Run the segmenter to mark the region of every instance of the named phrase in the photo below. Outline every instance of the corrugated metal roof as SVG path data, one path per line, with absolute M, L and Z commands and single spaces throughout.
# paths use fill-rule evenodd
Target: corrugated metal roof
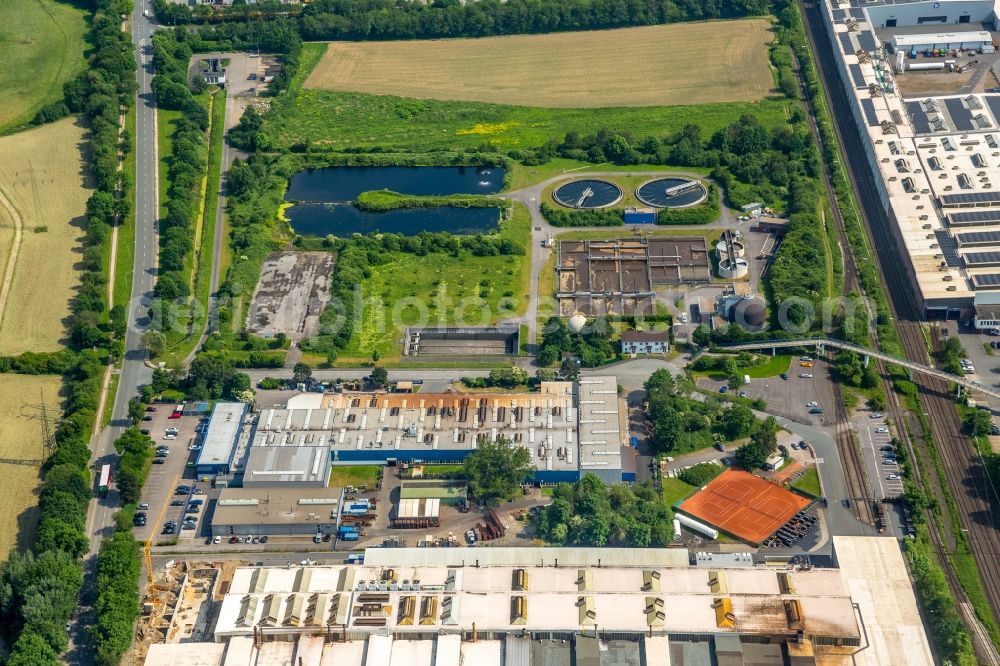
M 508 547 L 468 548 L 367 548 L 365 554 L 365 565 L 398 567 L 415 566 L 472 566 L 478 561 L 480 566 L 544 566 L 581 567 L 595 566 L 618 567 L 688 567 L 688 550 L 681 548 L 658 549 L 590 548 L 524 548 Z

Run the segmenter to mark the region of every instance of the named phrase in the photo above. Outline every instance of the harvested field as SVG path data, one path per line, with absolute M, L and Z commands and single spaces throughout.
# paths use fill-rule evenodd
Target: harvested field
M 73 119 L 66 119 L 0 139 L 0 194 L 10 202 L 22 227 L 20 242 L 16 242 L 15 227 L 18 221 L 0 204 L 0 276 L 6 275 L 13 259 L 9 288 L 0 286 L 0 354 L 16 354 L 26 351 L 50 351 L 59 349 L 65 334 L 65 319 L 70 315 L 70 302 L 78 281 L 76 265 L 79 261 L 86 203 L 91 191 L 85 181 L 83 144 L 86 131 Z
M 760 544 L 798 513 L 810 504 L 809 500 L 747 472 L 731 469 L 725 471 L 680 506 L 681 511 L 727 533 L 754 544 Z
M 44 401 L 53 429 L 60 413 L 60 378 L 55 376 L 6 375 L 0 385 L 0 458 L 27 459 L 42 459 L 44 454 L 43 439 L 43 425 L 40 406 Z M 35 527 L 37 490 L 40 483 L 38 467 L 0 462 L 0 468 L 4 481 L 0 486 L 0 496 L 6 509 L 0 516 L 0 560 L 5 559 L 10 549 L 19 543 L 30 540 Z
M 324 252 L 278 252 L 270 255 L 264 263 L 249 312 L 247 325 L 250 332 L 260 336 L 272 336 L 282 331 L 293 341 L 315 334 L 318 330 L 319 316 L 330 299 L 329 289 L 334 263 L 332 255 Z
M 306 81 L 305 88 L 429 99 L 456 100 L 555 108 L 637 107 L 756 100 L 764 98 L 774 85 L 767 58 L 771 23 L 765 19 L 676 24 L 596 31 L 467 39 L 382 42 L 333 42 Z

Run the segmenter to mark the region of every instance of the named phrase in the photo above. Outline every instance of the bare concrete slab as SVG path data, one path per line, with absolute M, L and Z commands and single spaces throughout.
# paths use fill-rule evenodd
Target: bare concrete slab
M 265 261 L 254 295 L 248 316 L 247 326 L 252 335 L 271 336 L 283 331 L 293 341 L 315 334 L 318 330 L 319 317 L 330 298 L 330 282 L 334 264 L 332 255 L 322 252 L 296 252 L 286 251 L 271 254 Z

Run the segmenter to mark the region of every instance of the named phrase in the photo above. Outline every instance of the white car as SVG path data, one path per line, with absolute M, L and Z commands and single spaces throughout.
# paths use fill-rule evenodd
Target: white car
M 806 406 L 811 408 L 813 407 L 817 407 L 819 406 L 818 402 L 814 401 L 810 401 L 806 403 Z
M 681 313 L 679 317 L 681 323 L 688 323 L 688 315 L 685 313 Z
M 875 427 L 875 432 L 878 433 L 888 433 L 889 431 L 888 427 L 884 426 L 880 426 L 876 428 Z
M 875 412 L 870 415 L 871 420 L 872 419 L 879 419 L 883 418 L 884 414 L 880 412 Z
M 137 509 L 140 510 L 148 510 L 149 508 L 149 504 L 147 503 L 141 503 L 137 505 Z
M 197 451 L 201 450 L 202 446 L 199 444 L 190 444 L 188 448 L 189 451 Z
M 887 481 L 888 480 L 899 480 L 901 479 L 900 475 L 896 474 L 890 474 L 886 476 Z
M 164 435 L 163 439 L 166 440 L 176 440 L 178 436 L 176 433 L 168 433 Z
M 212 543 L 217 545 L 221 543 L 221 536 L 215 536 L 213 539 Z
M 799 376 L 800 378 L 809 379 L 813 378 L 813 377 L 812 373 L 800 373 Z

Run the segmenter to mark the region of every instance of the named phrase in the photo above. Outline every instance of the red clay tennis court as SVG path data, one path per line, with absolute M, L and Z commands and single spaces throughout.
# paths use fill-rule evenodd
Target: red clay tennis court
M 809 500 L 744 471 L 729 469 L 714 479 L 703 489 L 688 499 L 679 507 L 684 513 L 701 520 L 727 533 L 754 544 L 760 544 L 798 513 L 810 504 Z

